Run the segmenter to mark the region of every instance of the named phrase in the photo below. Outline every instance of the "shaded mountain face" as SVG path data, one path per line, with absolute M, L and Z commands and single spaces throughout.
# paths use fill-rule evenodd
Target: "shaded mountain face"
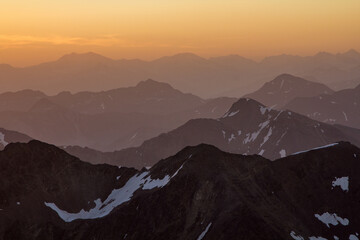
M 28 110 L 35 104 L 40 100 L 46 97 L 47 96 L 43 93 L 38 91 L 28 90 L 21 90 L 23 91 L 13 92 L 8 92 L 0 94 L 0 112 L 7 111 L 26 111 Z
M 220 116 L 236 101 L 232 98 L 220 98 L 205 100 L 191 94 L 185 94 L 173 88 L 169 85 L 151 80 L 141 82 L 134 87 L 116 89 L 104 92 L 82 92 L 74 94 L 63 92 L 54 96 L 46 96 L 45 94 L 32 91 L 26 91 L 14 93 L 5 93 L 0 95 L 0 126 L 10 129 L 14 129 L 32 136 L 37 139 L 58 145 L 73 145 L 86 146 L 105 151 L 111 151 L 141 145 L 145 139 L 149 139 L 183 124 L 190 119 L 199 117 L 216 118 Z
M 323 94 L 330 94 L 334 92 L 325 85 L 320 83 L 313 82 L 297 77 L 287 74 L 283 74 L 278 76 L 273 80 L 264 84 L 260 89 L 250 94 L 244 96 L 244 97 L 253 99 L 273 108 L 279 109 L 289 102 L 295 98 L 300 97 L 310 97 L 317 96 Z
M 194 107 L 200 106 L 206 101 L 191 94 L 185 94 L 173 88 L 168 84 L 159 82 L 150 79 L 141 82 L 134 87 L 125 88 L 121 88 L 103 92 L 81 92 L 76 94 L 72 94 L 64 92 L 49 98 L 52 101 L 73 111 L 82 113 L 91 114 L 110 112 L 133 112 L 151 114 L 167 114 L 175 112 L 179 112 L 188 110 Z
M 284 108 L 292 110 L 307 116 L 313 119 L 324 122 L 332 124 L 340 124 L 351 127 L 356 128 L 360 128 L 360 85 L 353 89 L 348 89 L 336 92 L 330 95 L 322 95 L 314 97 L 308 98 L 297 98 L 288 103 Z
M 331 87 L 344 87 L 338 82 L 352 82 L 360 78 L 360 54 L 354 50 L 344 53 L 338 54 L 320 53 L 313 56 L 304 57 L 287 55 L 282 55 L 269 57 L 260 62 L 257 62 L 235 55 L 207 59 L 188 53 L 165 57 L 152 61 L 130 60 L 113 60 L 94 53 L 78 54 L 69 54 L 56 61 L 24 68 L 14 68 L 7 66 L 0 67 L 0 83 L 3 91 L 17 91 L 25 88 L 38 89 L 51 95 L 64 90 L 75 92 L 86 90 L 91 91 L 99 91 L 121 87 L 131 86 L 144 79 L 151 78 L 166 82 L 184 92 L 190 92 L 205 98 L 221 96 L 241 96 L 260 87 L 264 82 L 285 72 L 319 82 L 327 84 Z
M 112 167 L 107 165 L 92 165 L 84 163 L 56 148 L 39 142 L 31 142 L 27 144 L 12 144 L 0 153 L 1 171 L 6 167 L 5 173 L 12 172 L 10 176 L 6 175 L 5 182 L 3 172 L 0 176 L 0 194 L 7 197 L 0 204 L 0 238 L 5 239 L 178 239 L 240 239 L 289 239 L 314 239 L 318 237 L 325 239 L 356 239 L 360 222 L 358 200 L 360 196 L 360 178 L 358 172 L 360 168 L 360 149 L 348 143 L 343 142 L 326 147 L 289 156 L 272 162 L 260 156 L 245 156 L 226 153 L 208 145 L 185 148 L 177 154 L 158 163 L 149 170 L 136 171 L 132 169 Z M 28 170 L 24 175 L 21 163 L 26 165 Z
M 222 118 L 216 119 L 197 119 L 191 120 L 176 129 L 153 138 L 146 141 L 139 147 L 124 149 L 119 151 L 102 153 L 100 152 L 93 152 L 85 148 L 69 147 L 65 150 L 78 157 L 85 160 L 87 156 L 91 155 L 91 161 L 96 163 L 103 162 L 120 166 L 130 166 L 138 168 L 154 165 L 160 159 L 165 158 L 174 154 L 187 146 L 194 146 L 203 143 L 210 144 L 228 152 L 246 154 L 258 154 L 271 159 L 276 159 L 296 152 L 342 140 L 350 141 L 359 146 L 360 146 L 360 130 L 355 129 L 351 131 L 347 128 L 342 126 L 334 126 L 316 121 L 293 112 L 287 111 L 279 111 L 273 110 L 251 99 L 239 99 Z
M 2 150 L 10 143 L 14 143 L 18 142 L 22 143 L 26 143 L 32 140 L 32 138 L 24 134 L 14 131 L 7 130 L 3 128 L 0 128 L 0 150 Z

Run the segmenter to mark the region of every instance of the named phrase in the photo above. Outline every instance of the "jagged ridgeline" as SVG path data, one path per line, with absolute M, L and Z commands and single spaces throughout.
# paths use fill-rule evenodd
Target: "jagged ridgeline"
M 297 239 L 357 239 L 360 223 L 359 215 L 360 183 L 360 149 L 347 142 L 340 142 L 285 157 L 275 161 L 271 161 L 258 155 L 247 156 L 227 153 L 207 144 L 184 148 L 175 155 L 160 161 L 150 169 L 137 170 L 129 168 L 106 165 L 93 165 L 81 161 L 54 146 L 37 141 L 27 143 L 10 143 L 0 154 L 0 239 Z

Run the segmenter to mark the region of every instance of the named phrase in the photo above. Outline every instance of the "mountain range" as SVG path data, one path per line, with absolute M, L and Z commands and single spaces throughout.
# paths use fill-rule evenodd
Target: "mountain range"
M 65 147 L 67 152 L 84 160 L 94 163 L 107 163 L 119 166 L 130 166 L 138 168 L 154 165 L 158 160 L 171 156 L 187 146 L 194 146 L 203 143 L 214 145 L 224 151 L 234 153 L 239 153 L 249 155 L 254 154 L 258 154 L 270 159 L 277 159 L 297 152 L 339 141 L 349 141 L 360 147 L 360 130 L 346 127 L 339 125 L 332 125 L 316 121 L 291 111 L 280 111 L 269 108 L 254 100 L 250 99 L 242 98 L 232 105 L 232 106 L 221 118 L 215 119 L 193 119 L 181 126 L 169 132 L 160 135 L 146 141 L 138 147 L 129 148 L 118 151 L 104 153 L 86 148 L 76 147 Z
M 295 154 L 274 161 L 270 161 L 258 155 L 248 156 L 225 153 L 212 146 L 203 144 L 185 148 L 175 155 L 160 161 L 150 169 L 137 170 L 129 168 L 85 163 L 53 146 L 36 141 L 25 143 L 11 143 L 0 154 L 0 239 L 7 239 L 149 239 L 270 239 L 358 239 L 359 213 L 358 202 L 360 190 L 359 161 L 360 149 L 346 142 L 335 143 L 317 149 Z
M 131 86 L 145 79 L 150 78 L 167 83 L 184 92 L 191 92 L 204 98 L 210 98 L 220 96 L 227 96 L 238 97 L 256 89 L 269 79 L 273 78 L 285 72 L 314 81 L 324 83 L 337 90 L 353 87 L 360 83 L 360 54 L 354 50 L 349 50 L 348 52 L 336 54 L 321 52 L 315 55 L 306 57 L 287 55 L 281 55 L 268 57 L 261 61 L 257 62 L 235 55 L 224 56 L 206 59 L 190 53 L 185 53 L 160 58 L 152 61 L 132 60 L 115 60 L 93 53 L 78 54 L 74 53 L 66 55 L 55 61 L 22 68 L 17 68 L 4 64 L 0 66 L 0 83 L 3 91 L 18 91 L 22 89 L 37 89 L 52 95 L 65 90 L 73 92 L 86 91 L 96 92 L 115 88 Z
M 310 97 L 299 97 L 294 99 L 284 106 L 284 108 L 292 110 L 316 120 L 328 123 L 335 124 L 340 124 L 355 128 L 360 128 L 360 85 L 355 88 L 347 89 L 338 91 L 332 94 L 322 94 L 318 96 Z
M 38 91 L 27 90 L 0 94 L 0 126 L 24 133 L 36 139 L 57 145 L 73 145 L 86 146 L 105 151 L 110 151 L 139 145 L 145 140 L 172 129 L 184 123 L 190 119 L 199 117 L 210 118 L 216 118 L 222 115 L 237 99 L 225 97 L 205 100 L 191 94 L 185 94 L 173 88 L 168 84 L 150 80 L 139 82 L 135 87 L 122 88 L 101 92 L 81 92 L 74 94 L 67 92 L 62 92 L 54 96 L 50 96 Z

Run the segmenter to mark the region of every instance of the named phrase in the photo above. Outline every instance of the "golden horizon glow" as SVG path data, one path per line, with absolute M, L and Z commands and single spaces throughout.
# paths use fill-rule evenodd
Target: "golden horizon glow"
M 26 66 L 56 59 L 65 54 L 72 52 L 95 52 L 115 59 L 128 58 L 138 58 L 148 60 L 167 55 L 171 55 L 181 52 L 191 52 L 205 57 L 235 54 L 257 60 L 266 56 L 279 54 L 312 55 L 320 51 L 325 51 L 334 53 L 346 51 L 350 49 L 360 49 L 360 1 L 356 0 L 301 0 L 181 0 L 166 1 L 162 0 L 134 0 L 130 1 L 116 0 L 64 0 L 60 1 L 36 0 L 5 0 L 0 9 L 0 63 L 6 63 L 16 66 Z

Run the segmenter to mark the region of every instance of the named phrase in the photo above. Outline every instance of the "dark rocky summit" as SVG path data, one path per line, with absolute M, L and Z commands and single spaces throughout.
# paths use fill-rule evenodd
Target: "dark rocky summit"
M 247 156 L 225 153 L 212 146 L 203 144 L 193 147 L 187 147 L 175 155 L 159 162 L 149 170 L 144 169 L 139 171 L 132 169 L 84 163 L 53 146 L 36 141 L 25 144 L 9 144 L 0 154 L 0 233 L 0 239 L 249 239 L 326 239 L 350 239 L 357 239 L 360 222 L 359 214 L 360 184 L 360 149 L 349 143 L 343 142 L 289 156 L 272 162 L 258 155 Z

